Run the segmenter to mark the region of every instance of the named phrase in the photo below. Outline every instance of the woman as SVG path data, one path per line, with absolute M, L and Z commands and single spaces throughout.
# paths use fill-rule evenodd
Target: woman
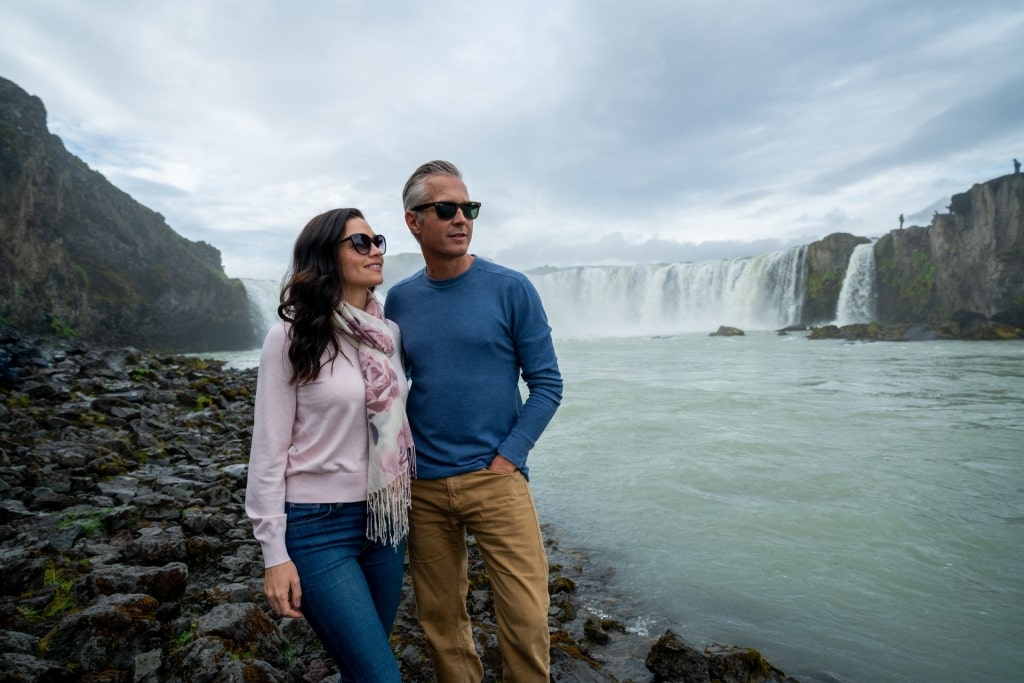
M 273 611 L 284 617 L 305 617 L 338 667 L 343 681 L 400 682 L 400 673 L 388 640 L 401 593 L 404 547 L 415 456 L 405 412 L 407 390 L 400 358 L 399 328 L 386 320 L 372 289 L 381 283 L 385 238 L 375 235 L 358 209 L 335 209 L 312 218 L 297 238 L 288 280 L 282 289 L 278 321 L 268 334 L 261 352 L 245 508 L 262 548 L 265 566 L 264 590 Z

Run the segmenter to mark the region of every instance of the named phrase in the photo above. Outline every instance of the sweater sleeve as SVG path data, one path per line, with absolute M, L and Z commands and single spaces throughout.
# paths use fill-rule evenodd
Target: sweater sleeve
M 245 501 L 246 514 L 252 523 L 255 537 L 261 544 L 265 566 L 270 567 L 290 561 L 285 544 L 286 516 L 285 512 L 286 470 L 296 410 L 295 386 L 290 383 L 291 367 L 287 357 L 287 329 L 283 323 L 277 323 L 269 332 L 261 350 L 255 399 L 253 432 L 249 463 Z
M 558 365 L 550 328 L 539 294 L 530 282 L 524 277 L 516 298 L 512 324 L 513 339 L 521 368 L 521 375 L 528 388 L 528 396 L 510 433 L 499 447 L 498 452 L 519 468 L 525 465 L 528 454 L 554 415 L 561 402 L 563 382 Z

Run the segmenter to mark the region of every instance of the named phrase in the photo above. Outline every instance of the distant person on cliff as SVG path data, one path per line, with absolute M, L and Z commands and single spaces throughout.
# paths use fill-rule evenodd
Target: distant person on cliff
M 1019 174 L 1020 173 L 1021 163 L 1018 159 L 1014 158 L 1013 161 L 1014 168 L 1014 172 L 1015 174 Z
M 415 474 L 415 452 L 405 410 L 407 384 L 401 358 L 398 326 L 386 320 L 372 289 L 381 283 L 385 238 L 375 234 L 357 209 L 334 209 L 312 218 L 296 240 L 288 279 L 280 294 L 279 320 L 268 334 L 261 351 L 245 507 L 262 548 L 265 568 L 264 590 L 273 612 L 286 617 L 305 617 L 336 664 L 343 681 L 400 683 L 401 677 L 389 640 L 401 592 L 411 481 Z
M 402 190 L 406 225 L 420 245 L 426 268 L 389 288 L 385 313 L 402 328 L 403 349 L 411 383 L 408 412 L 417 450 L 417 479 L 412 485 L 409 544 L 410 566 L 420 620 L 429 644 L 437 683 L 478 683 L 485 673 L 476 650 L 466 604 L 468 586 L 466 533 L 473 534 L 486 565 L 498 624 L 498 641 L 503 663 L 503 682 L 549 682 L 548 567 L 537 514 L 528 482 L 527 456 L 561 403 L 562 381 L 547 319 L 537 291 L 524 275 L 470 254 L 469 248 L 480 204 L 471 200 L 459 170 L 450 162 L 436 161 L 419 166 Z M 522 376 L 529 394 L 524 404 L 519 387 Z
M 904 215 L 901 213 L 899 216 L 899 227 L 901 231 L 903 229 L 904 219 Z

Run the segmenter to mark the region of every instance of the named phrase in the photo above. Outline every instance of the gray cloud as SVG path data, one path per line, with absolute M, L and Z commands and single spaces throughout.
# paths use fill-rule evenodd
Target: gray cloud
M 1010 143 L 1021 144 L 1024 11 L 1018 3 L 984 0 L 967 6 L 952 0 L 867 0 L 857 3 L 669 3 L 652 0 L 630 3 L 527 2 L 473 6 L 471 30 L 465 30 L 466 4 L 453 0 L 431 3 L 270 3 L 239 6 L 184 0 L 174 3 L 125 3 L 112 0 L 10 0 L 0 5 L 0 74 L 44 99 L 53 129 L 71 150 L 192 239 L 204 239 L 222 250 L 229 274 L 244 276 L 281 270 L 294 236 L 310 216 L 332 206 L 360 206 L 396 252 L 417 250 L 402 221 L 399 191 L 410 171 L 423 160 L 448 157 L 464 168 L 471 193 L 485 203 L 473 249 L 526 266 L 565 257 L 609 262 L 727 258 L 821 237 L 834 229 L 876 235 L 895 219 L 1009 169 Z
M 999 84 L 990 90 L 941 110 L 915 128 L 908 137 L 876 153 L 819 178 L 817 184 L 824 189 L 896 166 L 918 164 L 936 161 L 987 145 L 997 149 L 1005 142 L 1004 161 L 1013 150 L 1010 144 L 1024 142 L 1024 72 L 1016 77 Z

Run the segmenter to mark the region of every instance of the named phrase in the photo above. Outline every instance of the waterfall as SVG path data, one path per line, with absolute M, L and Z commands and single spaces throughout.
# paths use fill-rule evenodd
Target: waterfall
M 776 329 L 800 323 L 806 278 L 805 245 L 754 257 L 693 263 L 652 264 L 611 267 L 586 266 L 536 271 L 526 273 L 540 293 L 556 336 L 623 336 L 658 335 L 715 331 L 721 324 L 752 330 Z M 256 335 L 261 341 L 276 320 L 280 283 L 272 280 L 243 279 L 248 296 Z M 383 300 L 387 290 L 382 286 L 377 293 Z
M 715 330 L 722 324 L 748 329 L 776 329 L 798 323 L 802 310 L 805 273 L 805 246 L 785 250 L 748 258 L 704 262 L 612 267 L 580 267 L 533 273 L 529 277 L 540 292 L 555 334 L 563 336 L 615 336 L 656 335 Z
M 271 280 L 243 279 L 242 280 L 246 290 L 255 337 L 262 343 L 271 326 L 278 320 L 277 309 L 281 285 L 278 281 Z
M 852 252 L 838 299 L 835 324 L 840 326 L 858 323 L 868 323 L 874 320 L 875 312 L 874 269 L 874 245 L 870 243 L 857 245 Z

